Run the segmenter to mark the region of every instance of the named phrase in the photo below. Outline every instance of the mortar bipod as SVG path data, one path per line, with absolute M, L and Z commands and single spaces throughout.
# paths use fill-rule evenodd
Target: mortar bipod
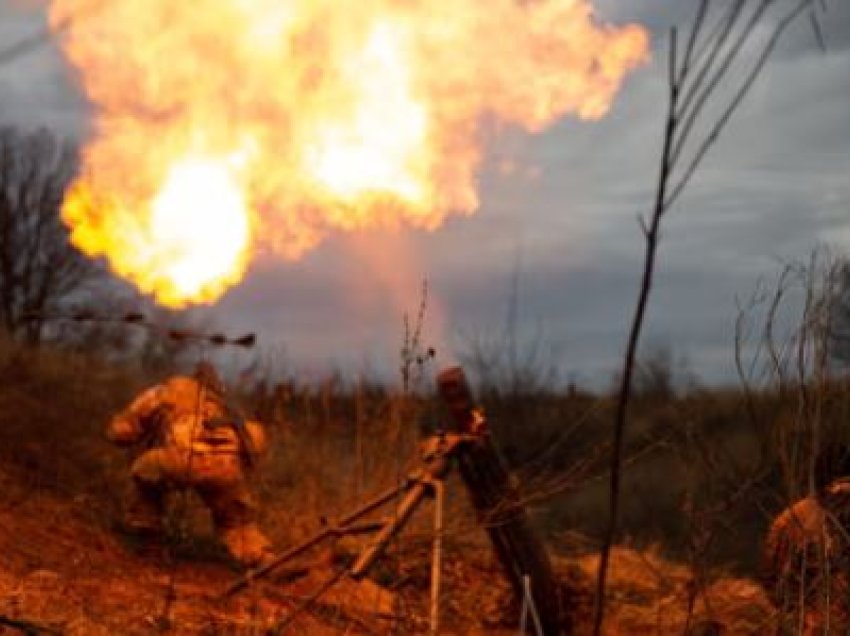
M 439 593 L 444 479 L 451 467 L 451 460 L 463 446 L 477 441 L 478 434 L 440 433 L 426 439 L 422 446 L 423 467 L 407 476 L 401 484 L 384 492 L 342 518 L 335 524 L 329 525 L 299 544 L 293 547 L 266 564 L 247 573 L 225 590 L 224 597 L 230 597 L 271 572 L 327 540 L 345 536 L 375 533 L 353 562 L 332 576 L 312 595 L 284 619 L 287 624 L 299 613 L 304 611 L 346 574 L 357 580 L 364 578 L 378 559 L 382 556 L 390 542 L 402 529 L 426 496 L 435 496 L 435 527 L 434 550 L 432 557 L 431 605 L 431 633 L 436 633 L 439 614 L 437 604 Z M 364 517 L 397 500 L 393 514 L 383 522 L 359 522 Z

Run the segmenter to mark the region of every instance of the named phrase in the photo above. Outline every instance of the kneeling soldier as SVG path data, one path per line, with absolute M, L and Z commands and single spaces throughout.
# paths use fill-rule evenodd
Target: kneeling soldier
M 132 463 L 133 496 L 126 512 L 125 522 L 129 530 L 143 535 L 160 532 L 166 494 L 174 490 L 192 487 L 210 510 L 216 531 L 232 556 L 246 567 L 256 567 L 272 557 L 271 544 L 256 524 L 256 506 L 247 486 L 245 472 L 250 470 L 267 444 L 260 423 L 245 420 L 238 411 L 227 404 L 223 385 L 213 366 L 203 362 L 198 364 L 192 377 L 176 376 L 143 392 L 122 412 L 113 418 L 108 427 L 108 439 L 121 447 L 146 442 L 145 449 Z

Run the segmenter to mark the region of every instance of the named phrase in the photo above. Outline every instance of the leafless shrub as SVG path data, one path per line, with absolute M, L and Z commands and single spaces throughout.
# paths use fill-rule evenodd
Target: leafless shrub
M 657 251 L 662 220 L 680 196 L 759 76 L 785 30 L 808 9 L 813 17 L 825 3 L 814 0 L 790 0 L 786 2 L 771 0 L 720 2 L 700 0 L 682 53 L 676 29 L 671 31 L 669 50 L 667 112 L 654 202 L 648 217 L 638 217 L 645 241 L 645 252 L 642 278 L 624 353 L 618 402 L 614 423 L 609 500 L 609 522 L 605 533 L 599 566 L 593 634 L 601 634 L 605 611 L 605 583 L 610 550 L 615 539 L 619 510 L 623 446 L 637 352 L 655 271 Z M 755 35 L 759 26 L 769 24 L 769 37 L 760 43 Z M 753 61 L 749 65 L 741 61 L 748 58 Z
M 42 316 L 85 291 L 99 273 L 98 267 L 79 253 L 69 244 L 67 231 L 60 219 L 59 210 L 65 189 L 76 169 L 75 149 L 68 143 L 62 143 L 46 131 L 26 133 L 10 127 L 2 127 L 0 131 L 0 323 L 14 337 L 36 343 L 41 340 L 44 321 Z
M 832 363 L 836 329 L 837 307 L 845 294 L 843 272 L 846 264 L 823 246 L 812 251 L 808 261 L 785 263 L 773 283 L 762 282 L 747 302 L 739 303 L 739 315 L 736 325 L 736 362 L 747 402 L 749 419 L 761 440 L 759 463 L 766 472 L 777 466 L 781 489 L 774 494 L 774 509 L 808 497 L 819 502 L 827 484 L 835 478 L 840 452 L 846 452 L 850 439 L 846 421 L 850 397 L 846 380 Z M 828 624 L 832 615 L 830 595 L 847 575 L 846 566 L 834 562 L 833 548 L 812 550 L 806 578 L 796 586 L 791 599 L 778 592 L 783 620 L 802 623 L 808 621 Z M 846 521 L 835 521 L 839 533 L 846 533 Z M 785 590 L 782 580 L 770 583 Z M 844 540 L 833 536 L 831 542 Z M 773 393 L 774 400 L 765 399 Z
M 765 458 L 778 458 L 786 487 L 786 496 L 793 499 L 801 494 L 800 487 L 812 493 L 815 483 L 815 459 L 826 444 L 849 440 L 843 420 L 829 415 L 844 387 L 830 362 L 834 338 L 835 305 L 841 299 L 843 262 L 833 257 L 825 247 L 813 250 L 808 262 L 785 263 L 772 285 L 762 281 L 748 300 L 739 303 L 739 313 L 736 323 L 735 357 L 740 380 L 747 398 L 749 415 L 765 443 L 762 453 Z M 758 409 L 758 394 L 776 390 L 780 402 L 794 415 L 777 418 L 774 413 Z

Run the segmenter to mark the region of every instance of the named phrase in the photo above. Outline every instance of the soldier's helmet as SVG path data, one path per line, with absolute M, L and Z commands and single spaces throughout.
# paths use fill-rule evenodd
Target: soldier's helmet
M 207 361 L 200 361 L 195 366 L 193 376 L 202 386 L 213 393 L 218 396 L 223 396 L 225 392 L 225 387 L 223 382 L 214 365 Z

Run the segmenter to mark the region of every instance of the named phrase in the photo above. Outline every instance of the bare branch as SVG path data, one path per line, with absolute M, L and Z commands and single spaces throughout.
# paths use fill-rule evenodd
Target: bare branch
M 654 207 L 646 237 L 646 247 L 641 285 L 628 338 L 621 375 L 614 425 L 609 494 L 609 517 L 600 557 L 597 580 L 594 619 L 594 635 L 598 636 L 601 632 L 605 608 L 605 595 L 608 565 L 616 531 L 619 513 L 619 498 L 624 437 L 628 404 L 630 399 L 638 345 L 653 280 L 659 228 L 664 211 L 663 205 L 671 167 L 670 154 L 675 131 L 677 103 L 679 93 L 675 75 L 676 61 L 676 32 L 673 28 L 670 37 L 669 73 L 670 82 L 667 119 L 660 162 L 658 182 Z
M 694 48 L 699 39 L 699 36 L 703 26 L 709 4 L 709 0 L 700 0 L 700 4 L 691 30 L 685 54 L 677 80 L 680 84 L 689 74 L 691 60 Z
M 754 30 L 763 18 L 765 12 L 772 0 L 762 0 L 761 4 L 751 16 L 750 19 L 729 49 L 718 68 L 710 78 L 706 76 L 700 81 L 692 86 L 683 99 L 683 104 L 678 116 L 685 122 L 678 133 L 673 153 L 673 162 L 677 161 L 685 148 L 691 133 L 710 97 L 715 94 L 720 84 L 729 71 L 733 63 L 739 56 L 744 46 L 749 40 Z M 723 49 L 726 38 L 717 45 L 705 66 L 706 71 L 713 66 Z M 731 34 L 731 30 L 723 35 Z
M 743 100 L 747 96 L 785 30 L 803 11 L 813 0 L 800 0 L 799 4 L 782 19 L 775 29 L 770 39 L 763 49 L 756 63 L 721 116 L 703 140 L 683 175 L 672 189 L 670 196 L 666 199 L 665 207 L 669 208 L 679 196 L 704 158 L 709 149 L 717 139 Z
M 724 49 L 727 41 L 745 5 L 745 0 L 737 0 L 729 8 L 727 14 L 721 18 L 704 43 L 696 57 L 696 65 L 699 69 L 686 91 L 686 97 L 680 105 L 681 112 L 676 114 L 680 116 L 690 109 L 692 100 L 697 96 L 699 87 L 703 86 L 716 61 Z M 691 78 L 689 73 L 683 80 Z

